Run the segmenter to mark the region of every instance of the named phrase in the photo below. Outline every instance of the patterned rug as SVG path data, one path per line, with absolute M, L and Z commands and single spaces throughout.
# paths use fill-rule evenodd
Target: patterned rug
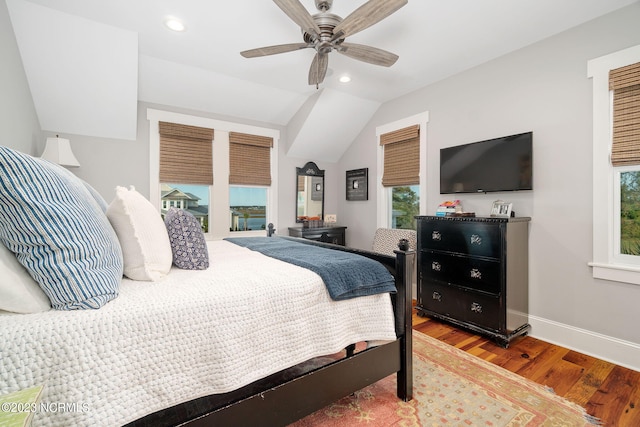
M 414 399 L 408 403 L 397 400 L 395 375 L 388 377 L 293 424 L 297 427 L 328 426 L 416 426 L 480 426 L 491 427 L 514 426 L 581 426 L 598 425 L 597 420 L 587 415 L 584 409 L 555 394 L 547 388 L 414 330 L 413 345 Z

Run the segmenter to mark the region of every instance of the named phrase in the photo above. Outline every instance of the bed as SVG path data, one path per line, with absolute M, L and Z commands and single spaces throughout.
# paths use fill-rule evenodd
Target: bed
M 131 270 L 131 249 L 125 240 L 134 235 L 138 244 L 143 234 L 139 229 L 123 229 L 112 220 L 125 260 L 113 289 L 108 281 L 102 280 L 89 296 L 83 294 L 71 302 L 60 301 L 61 290 L 40 284 L 56 309 L 25 314 L 0 311 L 0 395 L 36 386 L 43 386 L 39 401 L 51 406 L 41 406 L 33 415 L 34 426 L 81 425 L 191 425 L 286 425 L 376 381 L 396 373 L 399 399 L 410 400 L 412 391 L 411 352 L 411 274 L 414 258 L 413 251 L 398 250 L 395 257 L 294 238 L 279 238 L 293 243 L 362 256 L 379 263 L 391 274 L 398 292 L 369 295 L 337 301 L 332 299 L 321 276 L 311 270 L 267 256 L 229 241 L 205 241 L 208 269 L 177 268 L 175 263 L 158 279 L 157 233 L 149 233 L 147 244 L 156 249 Z M 2 203 L 10 206 L 18 191 L 8 186 L 21 186 L 33 198 L 34 175 L 13 177 L 16 162 L 35 168 L 43 168 L 65 182 L 54 210 L 69 203 L 69 196 L 77 193 L 83 201 L 82 221 L 87 221 L 87 208 L 95 217 L 108 216 L 116 200 L 108 206 L 86 185 L 64 171 L 0 147 Z M 29 263 L 35 251 L 32 240 L 16 237 L 16 216 L 8 225 L 8 212 L 0 210 L 0 237 L 5 247 L 15 254 L 34 280 L 45 274 Z M 117 267 L 118 261 L 102 254 L 88 264 L 91 255 L 82 251 L 83 272 L 72 269 L 80 251 L 76 248 L 65 267 L 71 280 L 95 267 L 101 275 L 109 262 Z M 101 237 L 97 223 L 79 228 L 73 239 L 91 238 L 91 250 L 103 243 L 112 255 L 114 246 Z M 149 275 L 153 280 L 130 279 L 137 274 Z M 40 201 L 31 199 L 24 205 L 31 210 Z M 60 219 L 44 227 L 49 235 Z M 52 197 L 50 184 L 44 186 L 47 199 Z M 51 256 L 62 258 L 59 248 Z M 47 211 L 47 218 L 61 216 Z M 144 227 L 148 227 L 149 217 L 144 217 Z M 74 216 L 68 210 L 63 217 Z

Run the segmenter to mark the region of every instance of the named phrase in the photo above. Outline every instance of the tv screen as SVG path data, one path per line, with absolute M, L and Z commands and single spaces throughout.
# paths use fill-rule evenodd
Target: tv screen
M 440 193 L 469 193 L 526 190 L 532 190 L 532 132 L 519 134 L 452 147 L 440 149 Z

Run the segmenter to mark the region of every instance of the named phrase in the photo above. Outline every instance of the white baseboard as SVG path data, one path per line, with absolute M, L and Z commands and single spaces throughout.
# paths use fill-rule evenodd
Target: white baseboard
M 640 372 L 640 344 L 635 343 L 604 335 L 542 318 L 529 315 L 529 321 L 531 328 L 530 335 L 541 340 L 589 355 Z

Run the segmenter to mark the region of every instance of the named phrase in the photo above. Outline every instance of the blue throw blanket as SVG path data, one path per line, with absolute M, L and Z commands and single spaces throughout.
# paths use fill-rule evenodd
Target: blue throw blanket
M 225 240 L 283 261 L 306 268 L 318 274 L 323 280 L 333 300 L 342 300 L 356 297 L 388 292 L 395 293 L 396 291 L 394 278 L 384 266 L 378 262 L 360 255 L 297 242 L 277 237 L 247 237 L 245 238 L 226 238 Z

